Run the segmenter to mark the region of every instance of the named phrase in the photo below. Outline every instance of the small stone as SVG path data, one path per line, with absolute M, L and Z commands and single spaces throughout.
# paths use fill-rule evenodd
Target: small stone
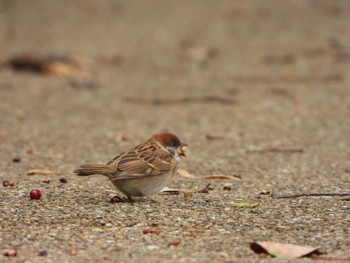
M 72 256 L 76 256 L 77 254 L 77 250 L 75 249 L 71 249 L 70 252 L 71 257 Z
M 65 184 L 63 183 L 68 183 L 68 182 L 66 178 L 61 178 L 60 177 L 59 182 Z
M 40 252 L 39 250 L 38 256 L 43 256 L 43 257 L 48 255 L 47 251 L 45 250 L 41 250 Z
M 42 182 L 47 184 L 50 183 L 50 179 L 48 178 L 44 178 L 42 181 Z
M 21 162 L 21 159 L 18 155 L 17 157 L 15 157 L 11 160 L 16 163 Z
M 110 257 L 106 255 L 105 254 L 102 258 L 103 260 L 108 261 L 110 260 Z
M 14 182 L 5 180 L 4 182 L 3 180 L 3 186 L 6 187 L 13 187 L 14 186 Z
M 169 242 L 169 245 L 173 246 L 177 246 L 182 242 L 180 240 L 173 240 Z
M 28 149 L 27 147 L 26 153 L 29 154 L 33 154 L 33 148 L 29 147 Z
M 151 233 L 154 234 L 152 233 L 156 234 L 160 234 L 161 231 L 160 228 L 155 228 L 147 227 L 149 228 L 144 228 L 143 230 L 143 234 L 147 234 Z
M 147 246 L 147 249 L 151 251 L 158 250 L 159 248 L 159 247 L 154 245 L 151 245 Z
M 265 190 L 261 190 L 259 194 L 262 195 L 272 195 L 271 191 Z
M 228 183 L 224 185 L 223 190 L 230 191 L 232 190 L 232 184 Z

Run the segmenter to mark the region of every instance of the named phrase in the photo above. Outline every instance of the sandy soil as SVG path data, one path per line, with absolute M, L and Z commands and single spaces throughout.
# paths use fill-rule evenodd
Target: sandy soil
M 277 194 L 344 192 L 350 190 L 350 77 L 350 6 L 348 1 L 205 1 L 103 1 L 90 0 L 68 1 L 46 1 L 2 0 L 0 12 L 0 34 L 1 60 L 5 61 L 12 56 L 25 52 L 44 52 L 52 54 L 79 55 L 89 72 L 69 70 L 69 76 L 53 76 L 16 71 L 7 67 L 0 68 L 0 179 L 15 182 L 13 187 L 1 187 L 0 246 L 2 254 L 14 247 L 18 255 L 11 262 L 118 262 L 254 262 L 272 260 L 255 254 L 248 245 L 253 241 L 272 241 L 317 246 L 327 257 L 340 258 L 350 257 L 350 199 L 336 196 L 277 199 L 259 194 L 263 189 Z M 156 195 L 157 204 L 142 200 L 136 204 L 110 203 L 107 195 L 116 191 L 106 178 L 96 176 L 81 179 L 71 172 L 83 162 L 106 162 L 119 153 L 143 141 L 153 134 L 164 129 L 172 131 L 190 145 L 191 152 L 181 166 L 194 175 L 241 174 L 242 180 L 192 180 L 177 176 L 169 187 L 195 191 L 210 183 L 214 189 L 208 194 L 195 194 L 191 199 L 180 195 Z M 55 175 L 25 175 L 30 168 L 55 171 Z M 256 208 L 238 208 L 231 205 L 233 201 L 259 203 Z M 40 188 L 43 195 L 40 200 L 30 200 L 29 193 L 33 188 Z M 158 227 L 160 234 L 142 234 L 145 227 Z M 118 141 L 116 137 L 122 131 L 130 140 Z M 232 191 L 222 190 L 226 183 L 232 183 Z M 41 182 L 46 176 L 52 181 L 48 184 Z M 45 249 L 47 256 L 42 257 L 37 254 Z M 69 183 L 61 184 L 59 178 L 66 178 Z M 1 255 L 0 261 L 10 262 L 6 257 Z M 76 249 L 77 256 L 71 256 L 71 249 Z M 220 137 L 208 140 L 207 135 Z

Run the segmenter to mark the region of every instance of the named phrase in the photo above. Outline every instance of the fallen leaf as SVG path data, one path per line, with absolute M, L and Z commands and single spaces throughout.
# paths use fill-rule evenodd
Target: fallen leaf
M 177 172 L 180 176 L 185 177 L 191 179 L 197 179 L 197 177 L 191 174 L 187 171 L 183 169 L 178 169 Z
M 160 194 L 178 195 L 181 193 L 179 192 L 184 192 L 184 190 L 171 188 L 165 187 L 160 191 Z
M 239 202 L 232 202 L 231 205 L 235 207 L 248 208 L 255 208 L 255 207 L 259 206 L 259 203 L 255 203 Z
M 289 259 L 294 259 L 305 256 L 311 256 L 311 254 L 315 253 L 320 254 L 317 250 L 321 247 L 303 246 L 283 243 L 267 242 L 252 242 L 250 245 L 251 249 L 256 253 L 262 253 L 269 254 L 277 258 L 286 259 L 291 260 Z
M 202 179 L 225 179 L 223 180 L 230 179 L 235 179 L 237 178 L 232 176 L 226 175 L 208 175 L 204 176 L 201 176 Z
M 32 53 L 25 53 L 18 55 L 12 56 L 3 64 L 12 68 L 17 71 L 29 71 L 37 73 L 46 75 L 61 76 L 88 76 L 92 73 L 90 69 L 92 60 L 86 57 L 77 55 L 54 54 L 52 53 Z
M 33 169 L 32 170 L 28 170 L 26 173 L 26 175 L 55 175 L 55 172 L 54 172 L 50 170 L 49 170 Z

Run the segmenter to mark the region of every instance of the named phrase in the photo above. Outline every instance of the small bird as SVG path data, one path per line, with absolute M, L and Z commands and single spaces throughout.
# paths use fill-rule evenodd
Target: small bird
M 176 171 L 181 160 L 181 156 L 186 156 L 185 150 L 188 145 L 181 142 L 177 136 L 173 134 L 164 132 L 164 133 L 155 134 L 144 143 L 138 145 L 126 152 L 121 153 L 106 164 L 85 164 L 73 171 L 80 176 L 85 176 L 99 174 L 106 176 L 110 179 L 117 189 L 125 195 L 129 201 L 133 201 L 132 197 L 147 197 L 152 200 L 150 196 L 158 193 L 164 188 Z

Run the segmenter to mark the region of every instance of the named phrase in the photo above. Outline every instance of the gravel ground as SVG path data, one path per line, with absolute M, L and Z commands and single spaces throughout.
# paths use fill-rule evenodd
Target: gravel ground
M 252 1 L 112 1 L 79 0 L 46 1 L 2 0 L 0 12 L 0 35 L 1 57 L 3 61 L 22 52 L 44 52 L 52 54 L 79 55 L 92 71 L 83 78 L 71 70 L 69 76 L 59 77 L 17 71 L 4 67 L 0 69 L 0 179 L 15 182 L 13 187 L 1 187 L 0 244 L 2 254 L 12 249 L 17 249 L 17 256 L 10 259 L 0 254 L 1 262 L 118 262 L 266 262 L 279 260 L 255 254 L 249 247 L 252 241 L 270 241 L 317 246 L 326 257 L 339 258 L 350 257 L 350 204 L 348 198 L 335 196 L 280 199 L 258 194 L 265 190 L 276 195 L 302 193 L 345 192 L 350 190 L 350 77 L 350 6 L 348 1 Z M 182 164 L 182 168 L 195 175 L 241 175 L 242 179 L 224 180 L 194 180 L 176 176 L 169 187 L 196 191 L 210 183 L 214 190 L 187 198 L 182 195 L 156 195 L 157 204 L 143 199 L 134 204 L 109 202 L 109 195 L 117 192 L 111 183 L 103 176 L 77 177 L 71 172 L 83 162 L 107 162 L 118 153 L 146 140 L 150 135 L 165 129 L 173 132 L 190 145 L 190 154 Z M 232 206 L 232 202 L 260 203 L 256 208 L 239 208 Z M 51 170 L 53 175 L 25 175 L 31 169 Z M 42 189 L 41 200 L 30 200 L 29 193 L 33 188 Z M 147 227 L 159 228 L 160 233 L 142 234 Z M 121 131 L 129 140 L 116 139 Z M 231 191 L 222 189 L 228 183 L 232 184 Z M 47 256 L 39 256 L 39 251 L 47 251 Z M 42 183 L 43 178 L 50 178 L 50 183 Z M 302 258 L 300 262 L 308 262 L 312 259 Z M 65 178 L 68 183 L 61 183 L 59 178 Z

